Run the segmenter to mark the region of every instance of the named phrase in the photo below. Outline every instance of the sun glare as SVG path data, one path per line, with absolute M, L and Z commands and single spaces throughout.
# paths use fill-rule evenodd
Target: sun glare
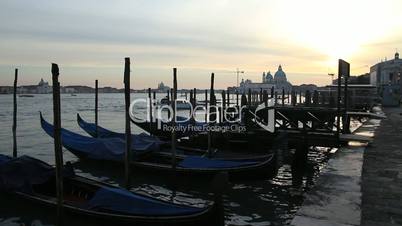
M 341 58 L 347 59 L 358 53 L 363 45 L 373 42 L 387 35 L 394 26 L 393 21 L 389 19 L 392 9 L 386 9 L 382 8 L 381 4 L 375 4 L 368 1 L 357 0 L 351 1 L 340 0 L 338 1 L 322 1 L 318 0 L 296 1 L 291 1 L 285 0 L 276 5 L 277 9 L 275 11 L 281 19 L 279 22 L 280 29 L 286 33 L 289 39 L 305 47 L 313 49 L 327 56 L 327 62 L 336 62 L 336 59 Z

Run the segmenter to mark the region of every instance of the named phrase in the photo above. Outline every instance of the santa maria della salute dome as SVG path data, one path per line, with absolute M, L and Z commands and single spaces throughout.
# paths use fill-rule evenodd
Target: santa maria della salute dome
M 291 90 L 292 89 L 292 85 L 291 83 L 287 81 L 286 73 L 283 70 L 281 65 L 280 66 L 279 64 L 278 69 L 275 73 L 273 77 L 270 71 L 266 72 L 263 72 L 262 76 L 262 80 L 261 83 L 255 83 L 248 79 L 244 80 L 243 78 L 242 80 L 239 87 L 239 91 L 244 93 L 251 89 L 251 91 L 260 91 L 261 89 L 265 90 L 272 89 L 272 87 L 276 90 L 281 92 L 283 88 L 286 92 Z

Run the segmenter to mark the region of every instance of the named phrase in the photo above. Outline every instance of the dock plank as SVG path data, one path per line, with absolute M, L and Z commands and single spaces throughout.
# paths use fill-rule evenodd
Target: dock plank
M 345 142 L 372 142 L 374 138 L 366 136 L 357 134 L 340 134 L 340 141 Z

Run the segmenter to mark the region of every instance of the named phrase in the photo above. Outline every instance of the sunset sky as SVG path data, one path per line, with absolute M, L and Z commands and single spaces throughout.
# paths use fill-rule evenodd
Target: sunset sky
M 132 61 L 132 82 L 134 89 L 156 87 L 159 81 L 171 84 L 172 67 L 178 67 L 179 88 L 204 88 L 208 86 L 210 72 L 216 72 L 216 87 L 221 88 L 235 85 L 237 80 L 234 72 L 238 67 L 246 73 L 241 76 L 259 82 L 263 71 L 275 72 L 280 63 L 287 74 L 289 81 L 294 84 L 309 83 L 324 85 L 330 83 L 330 78 L 327 74 L 336 72 L 337 58 L 343 58 L 351 63 L 352 75 L 368 72 L 370 66 L 385 58 L 392 58 L 397 48 L 402 49 L 402 0 L 305 0 L 301 1 L 279 0 L 121 0 L 114 1 L 76 0 L 63 1 L 39 0 L 0 0 L 0 85 L 12 85 L 14 67 L 20 68 L 20 84 L 36 84 L 42 76 L 45 80 L 50 80 L 50 63 L 55 62 L 59 64 L 61 71 L 60 77 L 62 85 L 93 85 L 95 79 L 99 79 L 100 86 L 122 87 L 124 57 L 129 56 Z

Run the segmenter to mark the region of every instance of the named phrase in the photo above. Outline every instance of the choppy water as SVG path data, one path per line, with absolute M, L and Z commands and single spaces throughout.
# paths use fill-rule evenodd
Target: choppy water
M 287 162 L 291 162 L 291 155 L 285 157 L 285 164 L 281 167 L 277 176 L 274 179 L 231 184 L 224 197 L 225 203 L 226 225 L 255 225 L 259 226 L 266 225 L 287 225 L 302 202 L 302 196 L 297 195 L 293 192 L 291 168 Z M 17 134 L 19 155 L 30 155 L 53 165 L 54 161 L 53 148 L 53 140 L 40 128 L 39 111 L 41 111 L 47 120 L 52 121 L 52 95 L 36 95 L 32 98 L 18 98 L 18 123 Z M 134 172 L 132 176 L 133 190 L 154 196 L 158 198 L 191 205 L 200 206 L 204 205 L 212 198 L 209 182 L 197 180 L 173 183 L 166 177 L 152 173 Z M 23 223 L 27 225 L 54 225 L 53 217 L 48 217 L 53 213 L 47 213 L 36 208 L 14 203 L 0 203 L 0 225 L 19 225 Z M 79 94 L 75 97 L 63 93 L 61 102 L 62 120 L 62 127 L 86 135 L 78 126 L 76 122 L 76 113 L 80 113 L 87 121 L 93 121 L 94 94 Z M 124 132 L 124 94 L 99 94 L 99 124 L 115 131 Z M 0 153 L 12 155 L 12 95 L 0 95 Z M 324 166 L 331 154 L 328 149 L 320 148 L 315 148 L 309 152 L 308 164 L 303 175 L 303 191 L 308 190 L 313 184 L 319 173 L 320 169 Z M 86 165 L 75 163 L 77 174 L 114 184 L 121 184 L 124 173 L 122 169 Z M 64 161 L 78 162 L 77 157 L 64 150 Z M 146 94 L 133 94 L 131 98 L 139 98 L 146 97 Z M 74 225 L 87 225 L 86 222 L 74 222 Z M 139 133 L 140 129 L 132 125 L 133 131 Z M 145 109 L 136 113 L 144 116 Z M 200 95 L 196 98 L 202 100 L 204 96 Z M 160 99 L 164 96 L 160 94 L 156 97 Z

